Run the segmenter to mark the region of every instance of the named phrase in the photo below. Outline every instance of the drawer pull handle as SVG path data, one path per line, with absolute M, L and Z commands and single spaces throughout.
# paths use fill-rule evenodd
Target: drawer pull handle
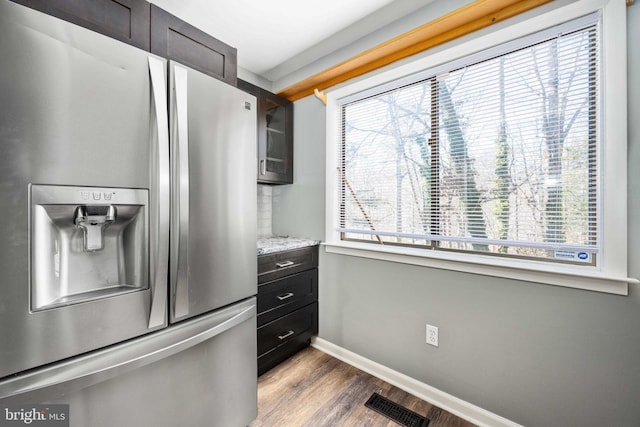
M 288 292 L 290 293 L 284 294 L 286 295 L 277 296 L 277 299 L 281 301 L 289 298 L 294 296 L 294 293 Z
M 295 264 L 294 263 L 293 261 L 285 261 L 283 262 L 276 263 L 276 265 L 278 268 L 282 268 L 287 267 Z
M 289 330 L 288 332 L 283 335 L 279 335 L 278 337 L 281 341 L 282 340 L 294 334 L 294 332 L 293 330 Z

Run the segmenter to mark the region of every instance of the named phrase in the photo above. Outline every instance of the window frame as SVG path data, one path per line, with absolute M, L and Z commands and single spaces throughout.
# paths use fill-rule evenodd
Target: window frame
M 347 84 L 329 92 L 327 97 L 326 228 L 325 247 L 327 252 L 483 275 L 624 295 L 628 295 L 628 283 L 638 283 L 637 279 L 627 278 L 627 169 L 626 52 L 626 12 L 624 3 L 616 0 L 579 0 L 573 3 L 540 13 L 534 10 L 519 17 L 510 19 L 494 29 L 489 29 L 447 44 L 442 49 L 425 52 L 414 60 Z M 375 244 L 342 240 L 336 213 L 340 202 L 337 190 L 336 171 L 340 146 L 340 106 L 348 99 L 387 84 L 401 85 L 402 79 L 410 79 L 420 72 L 457 61 L 468 61 L 491 46 L 502 45 L 595 12 L 601 13 L 601 125 L 601 134 L 604 147 L 601 162 L 603 185 L 601 195 L 601 252 L 595 265 L 582 265 L 562 264 L 540 260 L 521 259 L 462 252 L 438 251 L 421 248 Z

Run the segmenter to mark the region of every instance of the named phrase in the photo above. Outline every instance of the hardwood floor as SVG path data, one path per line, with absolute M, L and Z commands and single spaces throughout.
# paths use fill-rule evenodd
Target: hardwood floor
M 417 413 L 430 419 L 429 427 L 473 427 L 474 425 L 403 391 L 375 377 L 336 359 L 316 349 L 309 347 L 258 378 L 258 418 L 248 427 L 397 427 L 398 424 L 364 406 L 368 398 L 375 392 Z

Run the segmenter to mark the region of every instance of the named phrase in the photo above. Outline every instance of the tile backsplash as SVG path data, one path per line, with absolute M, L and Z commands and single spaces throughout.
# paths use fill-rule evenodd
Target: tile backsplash
M 257 231 L 258 237 L 267 237 L 272 235 L 272 213 L 273 187 L 268 185 L 257 185 L 257 219 L 258 217 Z

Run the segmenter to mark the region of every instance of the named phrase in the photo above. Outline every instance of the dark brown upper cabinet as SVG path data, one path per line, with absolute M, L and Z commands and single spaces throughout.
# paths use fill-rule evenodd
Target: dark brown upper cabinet
M 238 79 L 238 87 L 243 90 L 254 95 L 258 99 L 257 148 L 258 152 L 257 163 L 257 182 L 264 184 L 293 184 L 293 102 L 245 81 Z
M 236 49 L 144 0 L 11 0 L 17 3 L 56 17 L 137 47 L 165 58 L 171 59 L 236 86 L 237 70 L 237 53 Z
M 236 86 L 237 70 L 237 52 L 235 48 L 229 46 L 206 33 L 172 15 L 155 5 L 151 5 L 151 52 L 160 56 L 171 59 Z
M 105 35 L 148 51 L 150 50 L 150 4 L 144 0 L 95 0 L 91 1 L 83 0 L 12 0 L 15 2 L 26 6 Z

